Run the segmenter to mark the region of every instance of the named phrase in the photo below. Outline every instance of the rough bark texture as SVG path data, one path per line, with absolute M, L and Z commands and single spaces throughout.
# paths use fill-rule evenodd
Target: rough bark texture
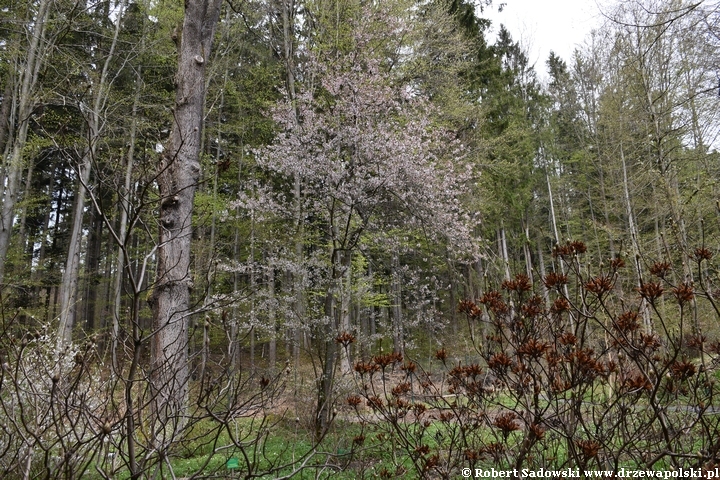
M 157 181 L 161 200 L 159 212 L 159 243 L 157 251 L 157 277 L 149 302 L 153 312 L 152 365 L 152 380 L 156 404 L 155 416 L 157 432 L 172 435 L 178 432 L 177 426 L 181 426 L 179 415 L 187 399 L 189 371 L 187 350 L 189 305 L 192 282 L 190 272 L 191 222 L 194 196 L 200 173 L 199 159 L 205 97 L 205 68 L 210 51 L 221 2 L 217 0 L 185 0 L 185 13 L 179 52 L 173 127 L 168 145 L 161 156 Z

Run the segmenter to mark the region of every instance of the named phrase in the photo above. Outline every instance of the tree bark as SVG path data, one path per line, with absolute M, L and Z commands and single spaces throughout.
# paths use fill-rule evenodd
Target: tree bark
M 270 307 L 268 311 L 268 329 L 270 334 L 268 350 L 268 371 L 270 375 L 274 375 L 277 361 L 277 339 L 278 331 L 277 327 L 276 306 L 275 275 L 274 267 L 271 263 L 268 269 L 267 275 L 268 291 L 268 297 Z
M 504 272 L 504 280 L 511 281 L 511 275 L 509 261 L 509 257 L 507 245 L 506 234 L 503 221 L 501 221 L 500 229 L 498 233 L 499 245 L 501 256 L 503 262 Z
M 93 102 L 87 118 L 88 128 L 88 144 L 78 170 L 78 176 L 79 180 L 73 214 L 73 221 L 65 268 L 60 288 L 60 322 L 58 340 L 58 349 L 71 342 L 75 321 L 80 265 L 82 230 L 87 191 L 92 165 L 95 160 L 98 144 L 102 132 L 101 119 L 109 94 L 108 73 L 117 45 L 123 16 L 125 12 L 126 2 L 122 1 L 119 7 L 118 19 L 109 52 L 106 58 L 98 81 L 93 90 Z
M 32 24 L 32 29 L 25 62 L 21 64 L 19 84 L 16 133 L 13 143 L 12 150 L 6 170 L 5 188 L 0 215 L 0 284 L 4 281 L 5 266 L 15 214 L 15 205 L 18 199 L 20 181 L 23 169 L 23 150 L 26 143 L 30 118 L 34 105 L 34 95 L 38 79 L 39 71 L 45 57 L 45 28 L 50 12 L 50 0 L 42 0 L 38 7 L 38 12 Z
M 295 38 L 294 20 L 295 16 L 295 0 L 282 0 L 283 42 L 283 49 L 285 64 L 287 90 L 290 101 L 294 102 L 296 97 L 295 80 L 294 44 Z M 295 259 L 298 264 L 304 264 L 304 239 L 304 226 L 302 202 L 302 186 L 300 177 L 295 175 L 293 189 L 296 227 L 295 240 Z M 304 284 L 304 275 L 301 273 L 302 269 L 298 269 L 293 275 L 294 310 L 299 323 L 304 322 L 305 318 L 306 304 Z M 295 368 L 299 368 L 301 331 L 297 325 L 292 333 L 293 343 L 293 356 Z M 294 111 L 294 126 L 298 125 L 297 107 Z
M 332 419 L 331 413 L 332 395 L 337 357 L 337 344 L 334 339 L 337 332 L 337 317 L 336 294 L 340 287 L 341 277 L 337 250 L 333 249 L 331 255 L 332 263 L 330 283 L 325 294 L 324 311 L 327 323 L 320 329 L 324 346 L 324 360 L 322 364 L 322 373 L 318 381 L 315 426 L 315 439 L 319 441 L 325 433 Z
M 88 183 L 90 175 L 91 160 L 95 152 L 95 142 L 92 143 L 84 157 L 79 174 L 80 180 L 73 209 L 73 217 L 71 234 L 65 266 L 60 287 L 60 322 L 58 340 L 58 350 L 72 341 L 72 331 L 74 327 L 77 298 L 78 280 L 80 265 L 81 242 L 86 190 L 84 186 Z M 91 134 L 95 139 L 98 132 L 91 126 Z
M 137 113 L 141 87 L 141 68 L 139 67 L 136 79 L 136 91 L 132 109 L 132 114 L 129 143 L 126 159 L 124 184 L 120 196 L 119 208 L 120 218 L 118 234 L 120 241 L 118 247 L 115 270 L 115 276 L 113 280 L 113 289 L 114 301 L 112 319 L 112 361 L 114 372 L 119 372 L 118 354 L 118 340 L 120 332 L 120 326 L 123 286 L 123 280 L 126 268 L 130 267 L 130 262 L 126 262 L 126 257 L 128 250 L 128 218 L 130 205 L 132 174 L 134 166 L 134 156 L 137 132 L 138 117 Z
M 210 57 L 212 41 L 220 10 L 221 0 L 186 0 L 175 81 L 176 91 L 173 125 L 168 145 L 161 155 L 157 180 L 160 198 L 156 281 L 149 299 L 153 317 L 153 332 L 151 354 L 151 381 L 154 398 L 153 411 L 156 448 L 165 448 L 167 442 L 182 430 L 181 412 L 187 402 L 189 373 L 188 358 L 188 325 L 192 279 L 190 272 L 190 251 L 192 232 L 192 216 L 194 196 L 200 173 L 199 159 L 206 91 L 205 84 L 206 61 Z
M 620 151 L 623 179 L 623 190 L 629 231 L 637 277 L 637 283 L 638 287 L 642 287 L 642 273 L 640 261 L 640 256 L 639 235 L 633 213 L 629 190 L 628 182 L 627 167 L 623 149 L 621 144 Z M 653 327 L 649 307 L 645 298 L 643 297 L 640 304 L 640 309 L 646 331 L 649 334 L 653 332 Z
M 404 355 L 404 332 L 402 304 L 402 293 L 400 263 L 399 254 L 397 251 L 393 253 L 391 281 L 392 296 L 393 336 L 393 349 L 394 353 L 398 353 Z
M 13 99 L 12 97 L 14 84 L 12 75 L 8 75 L 3 95 L 2 105 L 0 108 L 0 152 L 5 151 L 6 142 L 9 137 L 11 124 L 10 119 L 12 108 Z
M 92 220 L 87 243 L 85 274 L 85 300 L 84 309 L 85 325 L 88 332 L 94 332 L 98 326 L 97 317 L 98 300 L 101 288 L 101 283 L 103 275 L 100 272 L 103 238 L 104 222 L 101 214 L 95 211 L 93 211 Z M 109 195 L 110 191 L 106 188 L 102 188 L 100 193 L 103 197 L 103 204 L 108 205 L 112 200 Z
M 523 244 L 523 249 L 525 260 L 526 270 L 526 274 L 529 279 L 533 279 L 533 272 L 534 268 L 533 266 L 531 248 L 530 250 L 531 242 L 529 232 L 529 218 L 522 219 L 523 228 L 525 236 Z
M 546 168 L 546 179 L 548 191 L 549 202 L 552 225 L 554 238 L 556 245 L 560 245 L 560 239 L 558 231 L 557 224 L 556 214 L 554 206 L 553 194 L 549 175 Z M 565 298 L 569 298 L 569 292 L 568 288 L 565 283 L 563 286 L 563 291 Z M 560 266 L 561 274 L 565 275 L 565 266 L 563 262 L 559 262 Z M 571 325 L 575 326 L 572 314 L 570 315 Z
M 350 252 L 344 252 L 342 262 L 343 270 L 340 282 L 341 307 L 340 312 L 340 325 L 338 334 L 347 333 L 351 333 L 352 286 L 352 258 Z M 342 375 L 351 375 L 352 371 L 350 349 L 350 343 L 340 349 L 340 366 Z

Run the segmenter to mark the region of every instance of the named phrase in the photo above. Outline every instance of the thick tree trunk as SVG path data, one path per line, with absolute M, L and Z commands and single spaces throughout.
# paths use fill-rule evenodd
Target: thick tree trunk
M 190 272 L 190 251 L 192 232 L 192 214 L 195 190 L 199 180 L 200 168 L 199 160 L 205 98 L 205 72 L 221 4 L 220 0 L 186 0 L 183 26 L 179 49 L 178 70 L 175 78 L 176 94 L 173 123 L 169 144 L 161 155 L 157 180 L 160 198 L 156 281 L 149 299 L 153 317 L 153 331 L 151 355 L 151 381 L 154 398 L 153 408 L 156 448 L 164 449 L 167 444 L 182 428 L 181 413 L 187 400 L 189 372 L 188 359 L 188 325 L 192 279 Z

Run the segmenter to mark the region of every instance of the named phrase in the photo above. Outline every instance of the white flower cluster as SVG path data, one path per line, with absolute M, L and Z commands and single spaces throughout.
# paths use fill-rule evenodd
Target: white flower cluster
M 3 427 L 0 436 L 0 452 L 14 452 L 14 455 L 0 455 L 0 465 L 3 470 L 11 469 L 26 472 L 33 467 L 34 462 L 42 462 L 45 468 L 65 466 L 70 462 L 80 462 L 92 456 L 82 454 L 95 447 L 103 434 L 102 425 L 110 404 L 108 396 L 108 381 L 98 374 L 102 367 L 101 363 L 93 359 L 91 369 L 87 357 L 93 354 L 93 348 L 71 344 L 61 350 L 57 349 L 57 339 L 48 325 L 33 333 L 27 333 L 17 338 L 10 338 L 6 345 L 11 347 L 3 360 L 2 371 L 2 390 L 0 394 L 0 423 Z

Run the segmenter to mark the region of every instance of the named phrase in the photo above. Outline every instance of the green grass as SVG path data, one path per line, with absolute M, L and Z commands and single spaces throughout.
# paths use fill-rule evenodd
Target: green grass
M 244 478 L 250 471 L 259 478 L 274 478 L 292 473 L 297 461 L 312 449 L 311 433 L 288 422 L 279 421 L 267 430 L 255 446 L 249 445 L 245 448 L 247 457 L 231 444 L 228 433 L 224 431 L 218 438 L 216 452 L 212 451 L 212 443 L 202 434 L 215 435 L 210 425 L 199 424 L 192 427 L 188 433 L 195 440 L 183 444 L 169 460 L 175 477 L 188 477 L 198 472 L 202 475 L 226 478 Z M 395 464 L 387 448 L 378 448 L 381 442 L 367 434 L 371 448 L 353 446 L 353 438 L 360 433 L 360 425 L 337 422 L 319 446 L 305 469 L 297 473 L 294 478 L 302 479 L 327 478 L 331 476 L 339 479 L 370 478 L 383 469 L 395 472 Z M 83 478 L 94 480 L 102 478 L 93 465 Z M 121 480 L 128 479 L 130 475 L 128 469 L 119 469 L 112 477 Z M 163 464 L 156 478 L 170 478 L 169 468 Z M 238 460 L 239 468 L 227 469 L 227 461 L 234 458 Z M 250 420 L 245 419 L 240 422 L 239 428 L 248 427 Z M 410 472 L 413 468 L 408 464 L 405 468 Z M 393 478 L 414 478 L 410 475 Z M 147 476 L 152 476 L 155 471 L 150 471 Z

